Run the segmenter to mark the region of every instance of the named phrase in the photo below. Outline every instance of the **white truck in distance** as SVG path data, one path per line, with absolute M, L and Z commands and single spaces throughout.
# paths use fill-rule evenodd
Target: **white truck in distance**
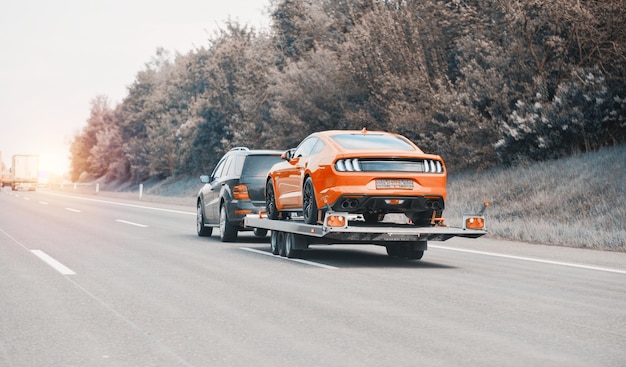
M 39 159 L 38 155 L 25 155 L 21 154 L 12 156 L 11 183 L 12 190 L 25 189 L 31 191 L 35 191 L 38 184 L 39 164 Z

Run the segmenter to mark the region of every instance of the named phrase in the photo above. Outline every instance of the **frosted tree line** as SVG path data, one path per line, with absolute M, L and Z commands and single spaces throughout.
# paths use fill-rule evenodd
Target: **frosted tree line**
M 541 0 L 274 0 L 271 5 L 271 26 L 263 32 L 228 20 L 205 44 L 185 54 L 173 54 L 160 48 L 138 73 L 121 103 L 112 106 L 105 95 L 94 97 L 86 125 L 74 138 L 71 145 L 73 181 L 83 181 L 98 178 L 123 182 L 207 173 L 224 152 L 235 146 L 278 149 L 291 148 L 312 131 L 347 128 L 391 131 L 406 135 L 426 151 L 442 155 L 451 171 L 476 170 L 534 160 L 552 159 L 624 143 L 626 131 L 626 0 Z

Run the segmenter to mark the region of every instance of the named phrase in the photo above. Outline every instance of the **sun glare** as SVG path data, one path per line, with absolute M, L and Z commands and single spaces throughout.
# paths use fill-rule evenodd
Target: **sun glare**
M 67 154 L 54 154 L 47 152 L 39 155 L 39 179 L 40 183 L 51 183 L 64 180 L 62 179 L 69 171 L 69 159 L 67 158 Z

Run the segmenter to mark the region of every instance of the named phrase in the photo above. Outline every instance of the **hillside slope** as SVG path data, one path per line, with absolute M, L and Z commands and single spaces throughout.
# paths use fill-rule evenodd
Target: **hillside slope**
M 486 211 L 490 236 L 500 238 L 537 243 L 620 251 L 626 251 L 626 146 L 619 146 L 570 158 L 507 168 L 498 168 L 483 172 L 457 174 L 448 179 L 448 199 L 445 216 L 449 223 L 460 223 L 461 212 L 473 212 L 479 209 L 483 201 L 489 201 L 492 205 Z

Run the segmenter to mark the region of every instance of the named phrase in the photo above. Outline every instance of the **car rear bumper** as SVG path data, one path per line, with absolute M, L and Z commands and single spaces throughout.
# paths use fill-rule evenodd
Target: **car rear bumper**
M 445 208 L 444 197 L 434 195 L 422 196 L 372 196 L 356 194 L 350 195 L 341 195 L 331 207 L 334 211 L 358 213 L 362 213 L 368 211 L 374 212 L 397 213 L 409 213 L 433 211 L 439 211 Z
M 226 207 L 228 215 L 228 220 L 231 224 L 236 226 L 243 230 L 244 228 L 244 218 L 249 214 L 258 214 L 260 211 L 265 210 L 265 202 L 251 201 L 241 200 L 239 201 L 234 201 L 227 204 Z
M 333 209 L 342 210 L 351 209 L 342 206 L 345 198 L 359 198 L 357 207 L 362 208 L 368 206 L 384 207 L 390 204 L 384 200 L 405 200 L 397 207 L 401 213 L 412 209 L 430 210 L 431 198 L 440 199 L 441 208 L 443 208 L 443 203 L 446 199 L 446 176 L 442 174 L 424 174 L 416 176 L 411 174 L 394 172 L 395 173 L 379 173 L 375 176 L 371 176 L 348 174 L 331 174 L 313 177 L 314 186 L 317 190 L 316 197 L 319 208 L 329 204 Z M 397 187 L 391 188 L 378 188 L 377 180 L 389 180 L 404 181 L 409 180 L 413 181 L 412 187 L 404 188 Z M 391 208 L 396 208 L 393 204 Z

